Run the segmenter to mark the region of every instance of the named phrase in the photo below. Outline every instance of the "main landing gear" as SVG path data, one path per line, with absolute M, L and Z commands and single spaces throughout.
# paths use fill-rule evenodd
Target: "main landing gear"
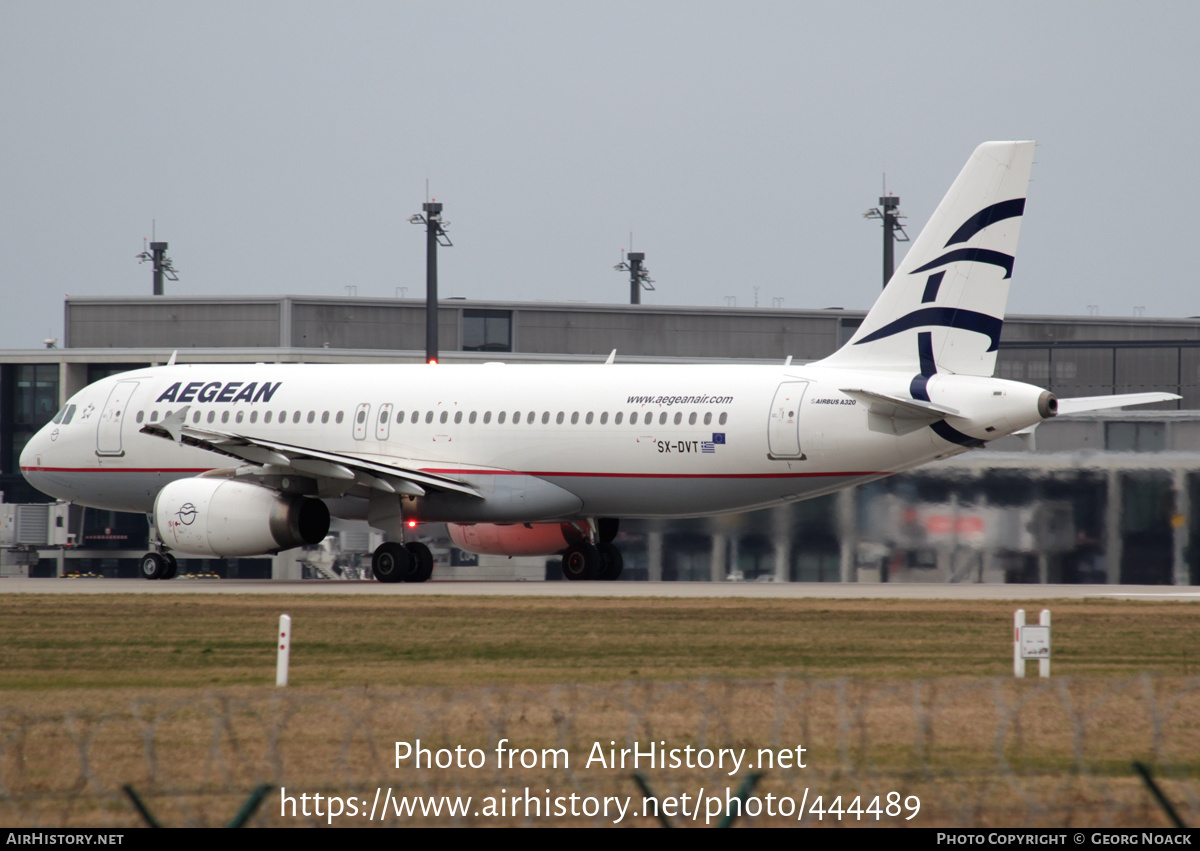
M 142 557 L 139 563 L 139 572 L 143 578 L 149 580 L 172 579 L 176 576 L 178 569 L 178 563 L 174 556 L 166 552 L 149 552 Z
M 417 542 L 402 544 L 394 542 L 384 542 L 375 551 L 372 558 L 372 570 L 377 580 L 384 583 L 401 582 L 425 582 L 432 576 L 434 560 L 430 549 L 424 544 Z
M 594 545 L 585 541 L 571 546 L 563 555 L 562 568 L 564 578 L 575 581 L 586 580 L 616 580 L 621 574 L 623 567 L 623 559 L 619 550 L 610 542 L 603 542 Z
M 592 536 L 596 543 L 585 540 L 572 545 L 565 551 L 562 561 L 562 571 L 565 578 L 572 581 L 591 580 L 613 581 L 620 577 L 623 569 L 623 559 L 620 551 L 612 542 L 618 532 L 618 520 L 614 518 L 601 518 L 594 522 Z

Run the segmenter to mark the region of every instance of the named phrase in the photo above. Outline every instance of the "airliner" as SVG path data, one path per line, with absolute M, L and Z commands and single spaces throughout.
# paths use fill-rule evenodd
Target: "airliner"
M 373 575 L 382 582 L 422 582 L 433 574 L 429 547 L 411 539 L 417 523 L 444 522 L 456 546 L 478 554 L 561 555 L 565 578 L 613 580 L 622 572 L 622 555 L 614 543 L 620 518 L 682 518 L 752 510 L 827 494 L 974 449 L 1006 435 L 1023 434 L 1058 414 L 1177 399 L 1164 392 L 1060 400 L 1042 387 L 992 377 L 1034 153 L 1034 142 L 987 142 L 976 149 L 855 334 L 833 355 L 809 364 L 691 365 L 598 364 L 576 365 L 275 365 L 168 364 L 115 375 L 80 390 L 23 449 L 19 467 L 33 486 L 56 498 L 98 508 L 148 514 L 152 549 L 139 562 L 145 579 L 170 579 L 177 571 L 176 554 L 215 557 L 256 556 L 317 543 L 327 535 L 331 516 L 364 520 L 389 538 L 372 553 Z

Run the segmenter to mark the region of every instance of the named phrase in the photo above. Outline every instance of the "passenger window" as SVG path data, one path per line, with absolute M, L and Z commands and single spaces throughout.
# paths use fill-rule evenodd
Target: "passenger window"
M 461 411 L 456 411 L 454 419 L 455 424 L 461 424 L 463 415 Z
M 208 413 L 207 420 L 208 423 L 213 423 L 215 419 L 215 411 L 210 410 Z
M 410 420 L 411 424 L 415 424 L 419 423 L 420 415 L 420 411 L 413 411 Z
M 697 417 L 697 412 L 692 412 L 689 416 L 688 424 L 693 427 L 696 423 Z
M 514 412 L 513 417 L 513 424 L 515 425 L 520 424 L 521 420 L 521 415 L 519 411 L 518 412 Z
M 661 425 L 665 425 L 667 418 L 667 413 L 663 412 L 660 416 L 659 423 Z
M 286 423 L 287 415 L 287 411 L 280 411 L 278 417 L 278 422 L 281 424 Z
M 235 418 L 235 422 L 239 424 L 243 422 L 244 414 L 242 411 L 237 411 Z
M 258 411 L 252 411 L 250 415 L 250 419 L 249 420 L 251 424 L 256 423 L 258 418 Z
M 344 411 L 338 411 L 335 418 L 335 422 L 338 424 L 342 423 L 344 419 Z
M 448 419 L 448 411 L 442 411 L 439 420 L 440 424 L 445 424 Z
M 365 410 L 358 410 L 356 417 L 356 421 L 358 424 L 362 424 L 365 422 L 366 412 Z
M 556 424 L 560 425 L 564 423 L 565 413 L 563 412 L 558 412 L 556 419 Z
M 593 416 L 594 416 L 592 412 L 588 412 L 585 419 L 585 424 L 590 425 L 593 421 Z
M 327 424 L 329 420 L 329 412 L 325 411 L 322 415 L 321 420 L 322 424 Z
M 614 424 L 619 425 L 622 423 L 623 413 L 621 412 L 616 412 L 614 419 Z
M 535 421 L 536 414 L 532 411 L 530 411 L 527 416 L 527 424 L 533 424 Z
M 401 411 L 397 415 L 397 424 L 403 424 L 405 421 L 405 412 Z
M 498 412 L 497 421 L 498 424 L 504 424 L 506 417 L 506 412 L 504 411 Z
M 721 412 L 719 419 L 719 425 L 725 426 L 727 420 L 727 413 Z
M 674 419 L 674 425 L 680 425 L 682 421 L 682 412 L 676 412 Z
M 703 423 L 706 426 L 711 424 L 712 416 L 711 412 L 706 412 L 704 416 Z
M 151 412 L 150 418 L 150 422 L 156 422 L 158 417 L 158 413 L 156 410 Z M 138 421 L 141 422 L 140 418 Z
M 272 421 L 272 411 L 266 411 L 264 418 L 264 423 L 269 425 Z
M 229 420 L 229 411 L 223 411 L 221 417 L 221 421 L 223 424 L 227 424 Z
M 542 424 L 548 424 L 549 422 L 550 414 L 547 410 L 547 412 L 543 412 L 541 419 Z
M 386 423 L 388 416 L 388 412 L 385 407 L 385 409 L 380 410 L 379 423 L 382 424 Z
M 578 423 L 579 419 L 579 412 L 573 412 L 571 418 L 571 424 L 574 425 Z
M 638 412 L 632 412 L 629 419 L 630 425 L 636 425 L 638 421 Z
M 484 412 L 483 421 L 484 424 L 489 424 L 491 420 L 491 411 Z
M 433 423 L 434 413 L 432 410 L 426 413 L 425 420 L 426 424 Z
M 142 423 L 144 415 L 142 411 L 138 411 L 135 419 L 138 424 Z M 63 415 L 61 411 L 52 422 L 56 423 L 60 423 L 63 419 Z
M 193 423 L 199 423 L 201 418 L 201 411 L 196 411 L 193 415 Z
M 475 424 L 477 419 L 477 411 L 472 411 L 469 416 L 469 424 Z
M 299 424 L 301 417 L 301 412 L 298 410 L 293 413 L 293 420 L 292 420 L 294 424 Z

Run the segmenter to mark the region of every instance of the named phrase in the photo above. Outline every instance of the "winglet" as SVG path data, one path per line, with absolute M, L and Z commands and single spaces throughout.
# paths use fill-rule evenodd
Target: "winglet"
M 166 362 L 166 366 L 172 366 L 176 365 L 176 361 L 178 350 L 173 350 L 173 351 L 167 363 Z
M 615 362 L 615 358 L 617 350 L 614 348 L 604 363 L 606 365 L 611 365 Z

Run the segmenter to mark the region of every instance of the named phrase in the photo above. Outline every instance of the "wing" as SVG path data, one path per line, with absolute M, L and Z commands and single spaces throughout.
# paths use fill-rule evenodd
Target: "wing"
M 187 425 L 186 420 L 190 406 L 184 406 L 159 422 L 143 425 L 140 432 L 272 469 L 273 474 L 292 472 L 342 482 L 347 488 L 356 484 L 388 493 L 423 497 L 428 489 L 450 491 L 482 498 L 478 490 L 466 483 L 447 476 L 430 474 L 402 464 L 363 460 L 357 457 L 217 430 L 199 428 Z

